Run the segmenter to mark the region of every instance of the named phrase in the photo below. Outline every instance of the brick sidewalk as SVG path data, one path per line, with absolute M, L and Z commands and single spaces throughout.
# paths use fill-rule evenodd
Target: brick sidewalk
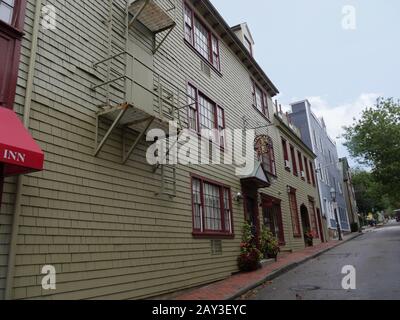
M 259 286 L 265 282 L 271 280 L 301 264 L 345 242 L 353 239 L 361 234 L 354 234 L 345 238 L 345 240 L 341 242 L 337 241 L 331 241 L 327 243 L 320 244 L 316 246 L 307 248 L 301 251 L 280 256 L 277 262 L 268 264 L 261 269 L 253 272 L 236 274 L 226 279 L 185 293 L 176 297 L 175 300 L 227 300 L 234 299 Z

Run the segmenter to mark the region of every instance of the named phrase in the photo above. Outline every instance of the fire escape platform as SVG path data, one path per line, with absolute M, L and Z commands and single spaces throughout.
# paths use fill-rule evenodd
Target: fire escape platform
M 172 28 L 175 26 L 175 22 L 168 14 L 164 9 L 153 0 L 134 0 L 129 6 L 129 11 L 133 16 L 132 21 L 137 20 L 155 34 Z

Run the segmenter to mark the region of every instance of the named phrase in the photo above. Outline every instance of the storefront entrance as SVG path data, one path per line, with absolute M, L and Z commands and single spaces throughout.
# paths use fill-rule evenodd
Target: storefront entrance
M 267 230 L 268 230 L 278 239 L 281 246 L 285 245 L 285 241 L 284 234 L 282 218 L 281 205 L 281 200 L 266 195 L 262 195 L 262 203 L 263 219 L 263 223 Z

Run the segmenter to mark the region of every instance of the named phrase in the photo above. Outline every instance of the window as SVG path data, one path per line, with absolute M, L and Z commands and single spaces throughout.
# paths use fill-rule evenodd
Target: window
M 218 40 L 213 34 L 211 38 L 212 46 L 212 61 L 213 65 L 216 69 L 220 70 L 220 59 L 219 44 Z
M 286 170 L 290 171 L 290 169 L 287 165 L 287 164 L 289 161 L 288 151 L 287 146 L 287 141 L 282 138 L 282 144 L 284 159 L 284 165 Z
M 308 161 L 307 157 L 304 157 L 304 163 L 306 170 L 306 172 L 307 182 L 311 184 L 310 172 L 309 170 Z
M 315 206 L 315 202 L 313 198 L 309 197 L 309 208 L 311 221 L 311 227 L 315 234 L 316 238 L 319 238 L 319 234 L 317 224 L 316 211 Z
M 291 214 L 293 230 L 293 233 L 295 237 L 301 237 L 301 233 L 299 215 L 297 204 L 296 194 L 296 190 L 292 188 L 290 188 L 289 197 L 289 202 Z
M 252 44 L 249 39 L 245 36 L 244 37 L 244 44 L 246 48 L 251 55 L 252 57 L 253 55 Z
M 315 172 L 314 167 L 312 161 L 310 161 L 309 166 L 310 164 L 310 169 L 312 182 L 313 186 L 316 186 Z
M 232 218 L 231 195 L 230 189 L 222 185 L 199 178 L 195 177 L 192 180 L 192 199 L 193 221 L 193 228 L 194 234 L 213 235 L 217 234 L 226 235 L 233 235 L 232 224 Z
M 210 60 L 210 52 L 209 35 L 208 31 L 201 22 L 197 19 L 195 19 L 194 30 L 194 45 L 196 49 L 202 56 L 208 60 Z
M 305 175 L 304 169 L 302 157 L 302 155 L 300 151 L 298 151 L 298 158 L 300 171 L 301 179 L 304 180 L 305 180 L 304 173 Z
M 195 131 L 199 131 L 198 125 L 197 99 L 197 91 L 193 86 L 189 85 L 188 88 L 188 106 L 189 104 L 188 111 L 188 121 L 189 129 L 191 129 Z
M 295 151 L 294 147 L 290 145 L 290 149 L 292 162 L 293 173 L 295 176 L 299 176 L 298 175 L 297 163 L 295 155 Z
M 272 175 L 276 176 L 277 172 L 276 171 L 276 165 L 274 151 L 273 142 L 271 138 L 269 136 L 268 138 L 268 152 L 263 154 L 261 159 L 264 170 Z
M 252 79 L 252 86 L 253 104 L 255 108 L 265 116 L 269 118 L 268 108 L 267 103 L 267 99 L 266 95 L 258 85 Z
M 12 24 L 14 7 L 15 7 L 15 0 L 0 0 L 0 20 L 1 20 L 9 24 Z
M 190 7 L 185 6 L 184 13 L 185 34 L 185 38 L 188 42 L 193 43 L 193 12 L 188 8 Z
M 316 134 L 315 130 L 313 130 L 314 144 L 316 149 L 318 149 L 317 137 Z
M 225 147 L 225 138 L 224 134 L 225 124 L 225 113 L 223 108 L 215 103 L 196 88 L 192 85 L 189 84 L 187 89 L 189 106 L 188 107 L 188 123 L 190 129 L 200 133 L 202 129 L 206 129 L 210 130 L 214 129 L 218 129 L 219 136 L 217 137 L 217 141 L 219 141 L 221 147 Z
M 207 27 L 198 19 L 191 8 L 187 5 L 185 5 L 184 14 L 184 26 L 185 40 L 194 47 L 196 51 L 214 67 L 218 70 L 220 70 L 220 54 L 219 41 L 217 37 L 209 31 Z

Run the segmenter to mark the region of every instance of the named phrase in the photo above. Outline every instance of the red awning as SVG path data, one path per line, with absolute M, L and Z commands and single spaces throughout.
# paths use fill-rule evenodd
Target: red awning
M 3 164 L 4 169 L 3 176 L 9 176 L 28 173 L 43 170 L 44 154 L 41 149 L 31 136 L 28 130 L 24 126 L 17 116 L 12 110 L 0 107 L 0 163 Z

